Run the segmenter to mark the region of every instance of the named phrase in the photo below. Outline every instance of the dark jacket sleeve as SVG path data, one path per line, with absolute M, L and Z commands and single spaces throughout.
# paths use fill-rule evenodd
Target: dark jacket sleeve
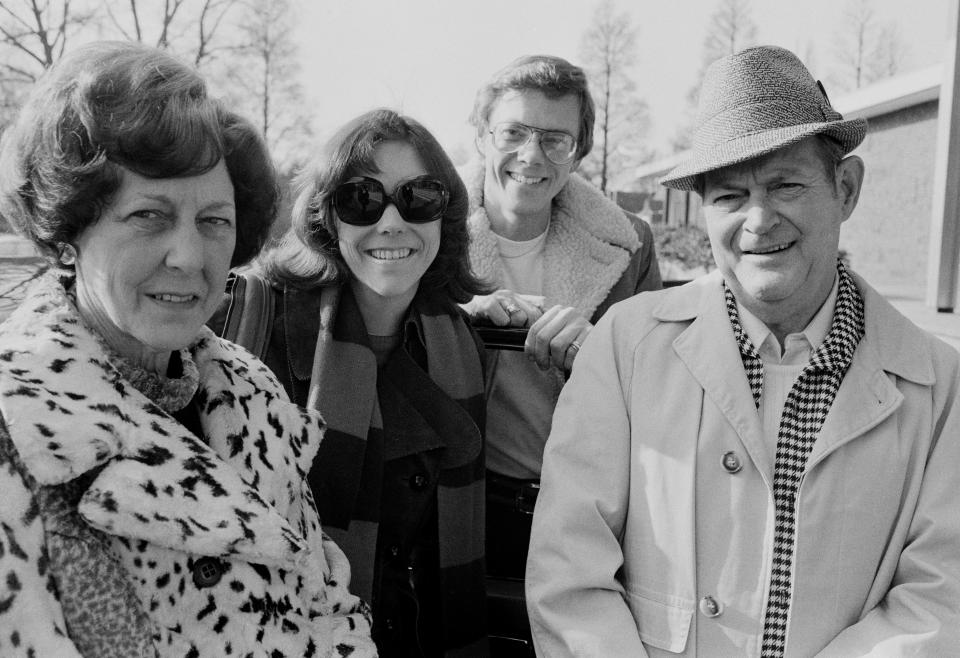
M 656 257 L 653 234 L 649 225 L 641 218 L 631 213 L 625 212 L 637 232 L 641 245 L 631 256 L 630 262 L 620 278 L 609 291 L 607 296 L 597 308 L 590 322 L 595 324 L 610 306 L 641 292 L 662 289 L 662 282 L 659 267 Z
M 635 292 L 658 290 L 662 288 L 662 281 L 655 250 L 655 242 L 651 227 L 646 221 L 635 215 L 628 213 L 642 243 L 637 255 L 639 264 Z

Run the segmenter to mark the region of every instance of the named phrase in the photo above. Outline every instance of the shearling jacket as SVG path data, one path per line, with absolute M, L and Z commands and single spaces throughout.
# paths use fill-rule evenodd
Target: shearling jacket
M 75 508 L 89 532 L 76 541 L 106 539 L 109 555 L 118 562 L 152 628 L 154 647 L 160 656 L 286 655 L 291 656 L 375 656 L 365 606 L 347 591 L 350 569 L 342 552 L 324 536 L 305 478 L 325 428 L 319 415 L 294 406 L 267 368 L 244 350 L 217 338 L 206 327 L 188 351 L 199 372 L 198 407 L 202 436 L 195 436 L 118 374 L 95 335 L 83 326 L 59 282 L 49 279 L 0 328 L 0 478 L 2 535 L 0 541 L 0 655 L 81 656 L 64 621 L 61 584 L 49 570 L 50 530 L 58 521 L 39 502 L 46 491 L 79 481 L 88 481 Z
M 594 325 L 612 304 L 644 291 L 661 289 L 662 284 L 650 226 L 640 218 L 625 212 L 593 185 L 573 172 L 552 203 L 551 217 L 543 248 L 543 285 L 544 309 L 557 304 L 575 309 Z M 563 371 L 555 366 L 543 372 L 522 354 L 489 350 L 487 364 L 488 422 L 487 462 L 491 469 L 515 477 L 536 477 L 540 469 L 540 453 L 550 429 L 550 417 L 566 378 Z M 476 161 L 461 170 L 467 188 L 470 207 L 468 222 L 471 266 L 479 277 L 496 288 L 504 288 L 504 270 L 498 242 L 484 205 L 484 170 L 482 162 Z M 526 379 L 522 384 L 502 385 L 511 371 Z M 517 396 L 513 390 L 519 386 L 527 394 Z
M 650 226 L 640 218 L 625 212 L 582 177 L 574 172 L 554 200 L 553 212 L 544 249 L 544 286 L 545 308 L 559 304 L 576 308 L 594 324 L 612 304 L 643 291 L 660 289 L 662 284 Z M 466 184 L 470 205 L 468 228 L 471 240 L 470 251 L 471 265 L 478 276 L 496 286 L 502 286 L 503 275 L 496 239 L 483 205 L 484 170 L 481 162 L 474 162 L 460 171 Z
M 553 657 L 760 656 L 774 535 L 773 461 L 729 323 L 719 273 L 681 287 L 632 299 L 612 307 L 587 339 L 558 405 L 547 447 L 527 569 L 528 603 L 538 654 Z M 867 284 L 855 277 L 865 303 L 866 329 L 810 455 L 797 498 L 794 573 L 786 656 L 955 656 L 960 646 L 960 495 L 956 473 L 960 458 L 960 361 L 957 352 L 916 328 Z

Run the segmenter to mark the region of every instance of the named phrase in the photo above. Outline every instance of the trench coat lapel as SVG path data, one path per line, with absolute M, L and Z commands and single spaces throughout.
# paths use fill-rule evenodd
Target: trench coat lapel
M 866 313 L 866 331 L 841 385 L 808 460 L 807 471 L 849 441 L 865 434 L 895 411 L 904 399 L 889 375 L 901 377 L 922 385 L 932 385 L 934 378 L 931 368 L 922 366 L 932 358 L 929 347 L 919 338 L 909 322 L 885 300 L 854 273 L 854 279 L 864 298 Z M 674 342 L 675 352 L 730 424 L 768 485 L 772 486 L 773 458 L 763 437 L 761 424 L 743 368 L 724 303 L 720 275 L 715 272 L 668 294 L 654 313 L 662 320 L 691 321 L 690 325 Z
M 760 418 L 746 376 L 724 302 L 720 276 L 716 273 L 704 277 L 668 295 L 655 313 L 661 320 L 692 321 L 689 327 L 676 338 L 673 344 L 674 351 L 703 389 L 705 395 L 720 411 L 736 433 L 745 450 L 768 485 L 772 486 L 772 458 L 763 437 Z
M 922 385 L 932 386 L 936 381 L 931 365 L 934 357 L 929 346 L 911 323 L 901 315 L 880 295 L 855 274 L 854 279 L 864 299 L 866 318 L 865 332 L 839 390 L 808 461 L 808 470 L 831 453 L 850 441 L 862 436 L 893 413 L 903 401 L 903 395 L 893 381 L 891 375 Z

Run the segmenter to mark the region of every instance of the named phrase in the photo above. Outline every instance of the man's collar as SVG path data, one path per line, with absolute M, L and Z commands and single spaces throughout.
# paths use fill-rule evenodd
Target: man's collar
M 759 353 L 764 362 L 780 363 L 784 356 L 784 351 L 768 327 L 738 300 L 737 306 L 742 326 L 748 337 Z M 785 344 L 792 336 L 804 341 L 809 345 L 808 355 L 813 353 L 826 338 L 831 328 L 834 314 L 839 286 L 839 277 L 835 276 L 833 285 L 826 299 L 812 319 L 802 331 L 786 336 Z
M 889 302 L 854 272 L 850 273 L 863 298 L 866 315 L 866 332 L 858 349 L 869 350 L 870 354 L 866 361 L 876 363 L 881 369 L 922 385 L 930 385 L 935 381 L 931 343 L 934 339 L 893 308 Z M 717 269 L 683 286 L 649 294 L 661 296 L 653 311 L 653 316 L 662 321 L 675 322 L 688 322 L 708 312 L 726 317 L 726 310 L 723 304 L 722 275 Z

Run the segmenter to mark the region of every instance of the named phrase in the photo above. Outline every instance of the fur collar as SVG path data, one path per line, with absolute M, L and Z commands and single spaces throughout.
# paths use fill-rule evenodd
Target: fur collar
M 573 173 L 555 199 L 544 252 L 544 294 L 546 308 L 558 304 L 576 307 L 589 319 L 629 265 L 631 254 L 642 246 L 636 230 L 624 211 L 578 174 Z M 483 205 L 484 166 L 482 161 L 476 159 L 460 172 L 467 187 L 470 206 L 468 225 L 471 242 L 470 254 L 472 267 L 479 277 L 497 286 L 502 286 L 502 272 L 497 241 Z
M 42 485 L 58 485 L 99 467 L 104 467 L 85 493 L 78 509 L 92 525 L 110 534 L 145 540 L 162 546 L 204 555 L 243 555 L 252 561 L 290 567 L 306 559 L 306 543 L 284 517 L 292 503 L 299 500 L 302 479 L 314 458 L 324 427 L 319 415 L 291 405 L 270 371 L 247 353 L 203 329 L 189 351 L 199 371 L 198 403 L 205 441 L 197 438 L 120 376 L 95 335 L 82 323 L 57 278 L 48 274 L 0 328 L 0 409 L 10 436 L 31 475 Z

